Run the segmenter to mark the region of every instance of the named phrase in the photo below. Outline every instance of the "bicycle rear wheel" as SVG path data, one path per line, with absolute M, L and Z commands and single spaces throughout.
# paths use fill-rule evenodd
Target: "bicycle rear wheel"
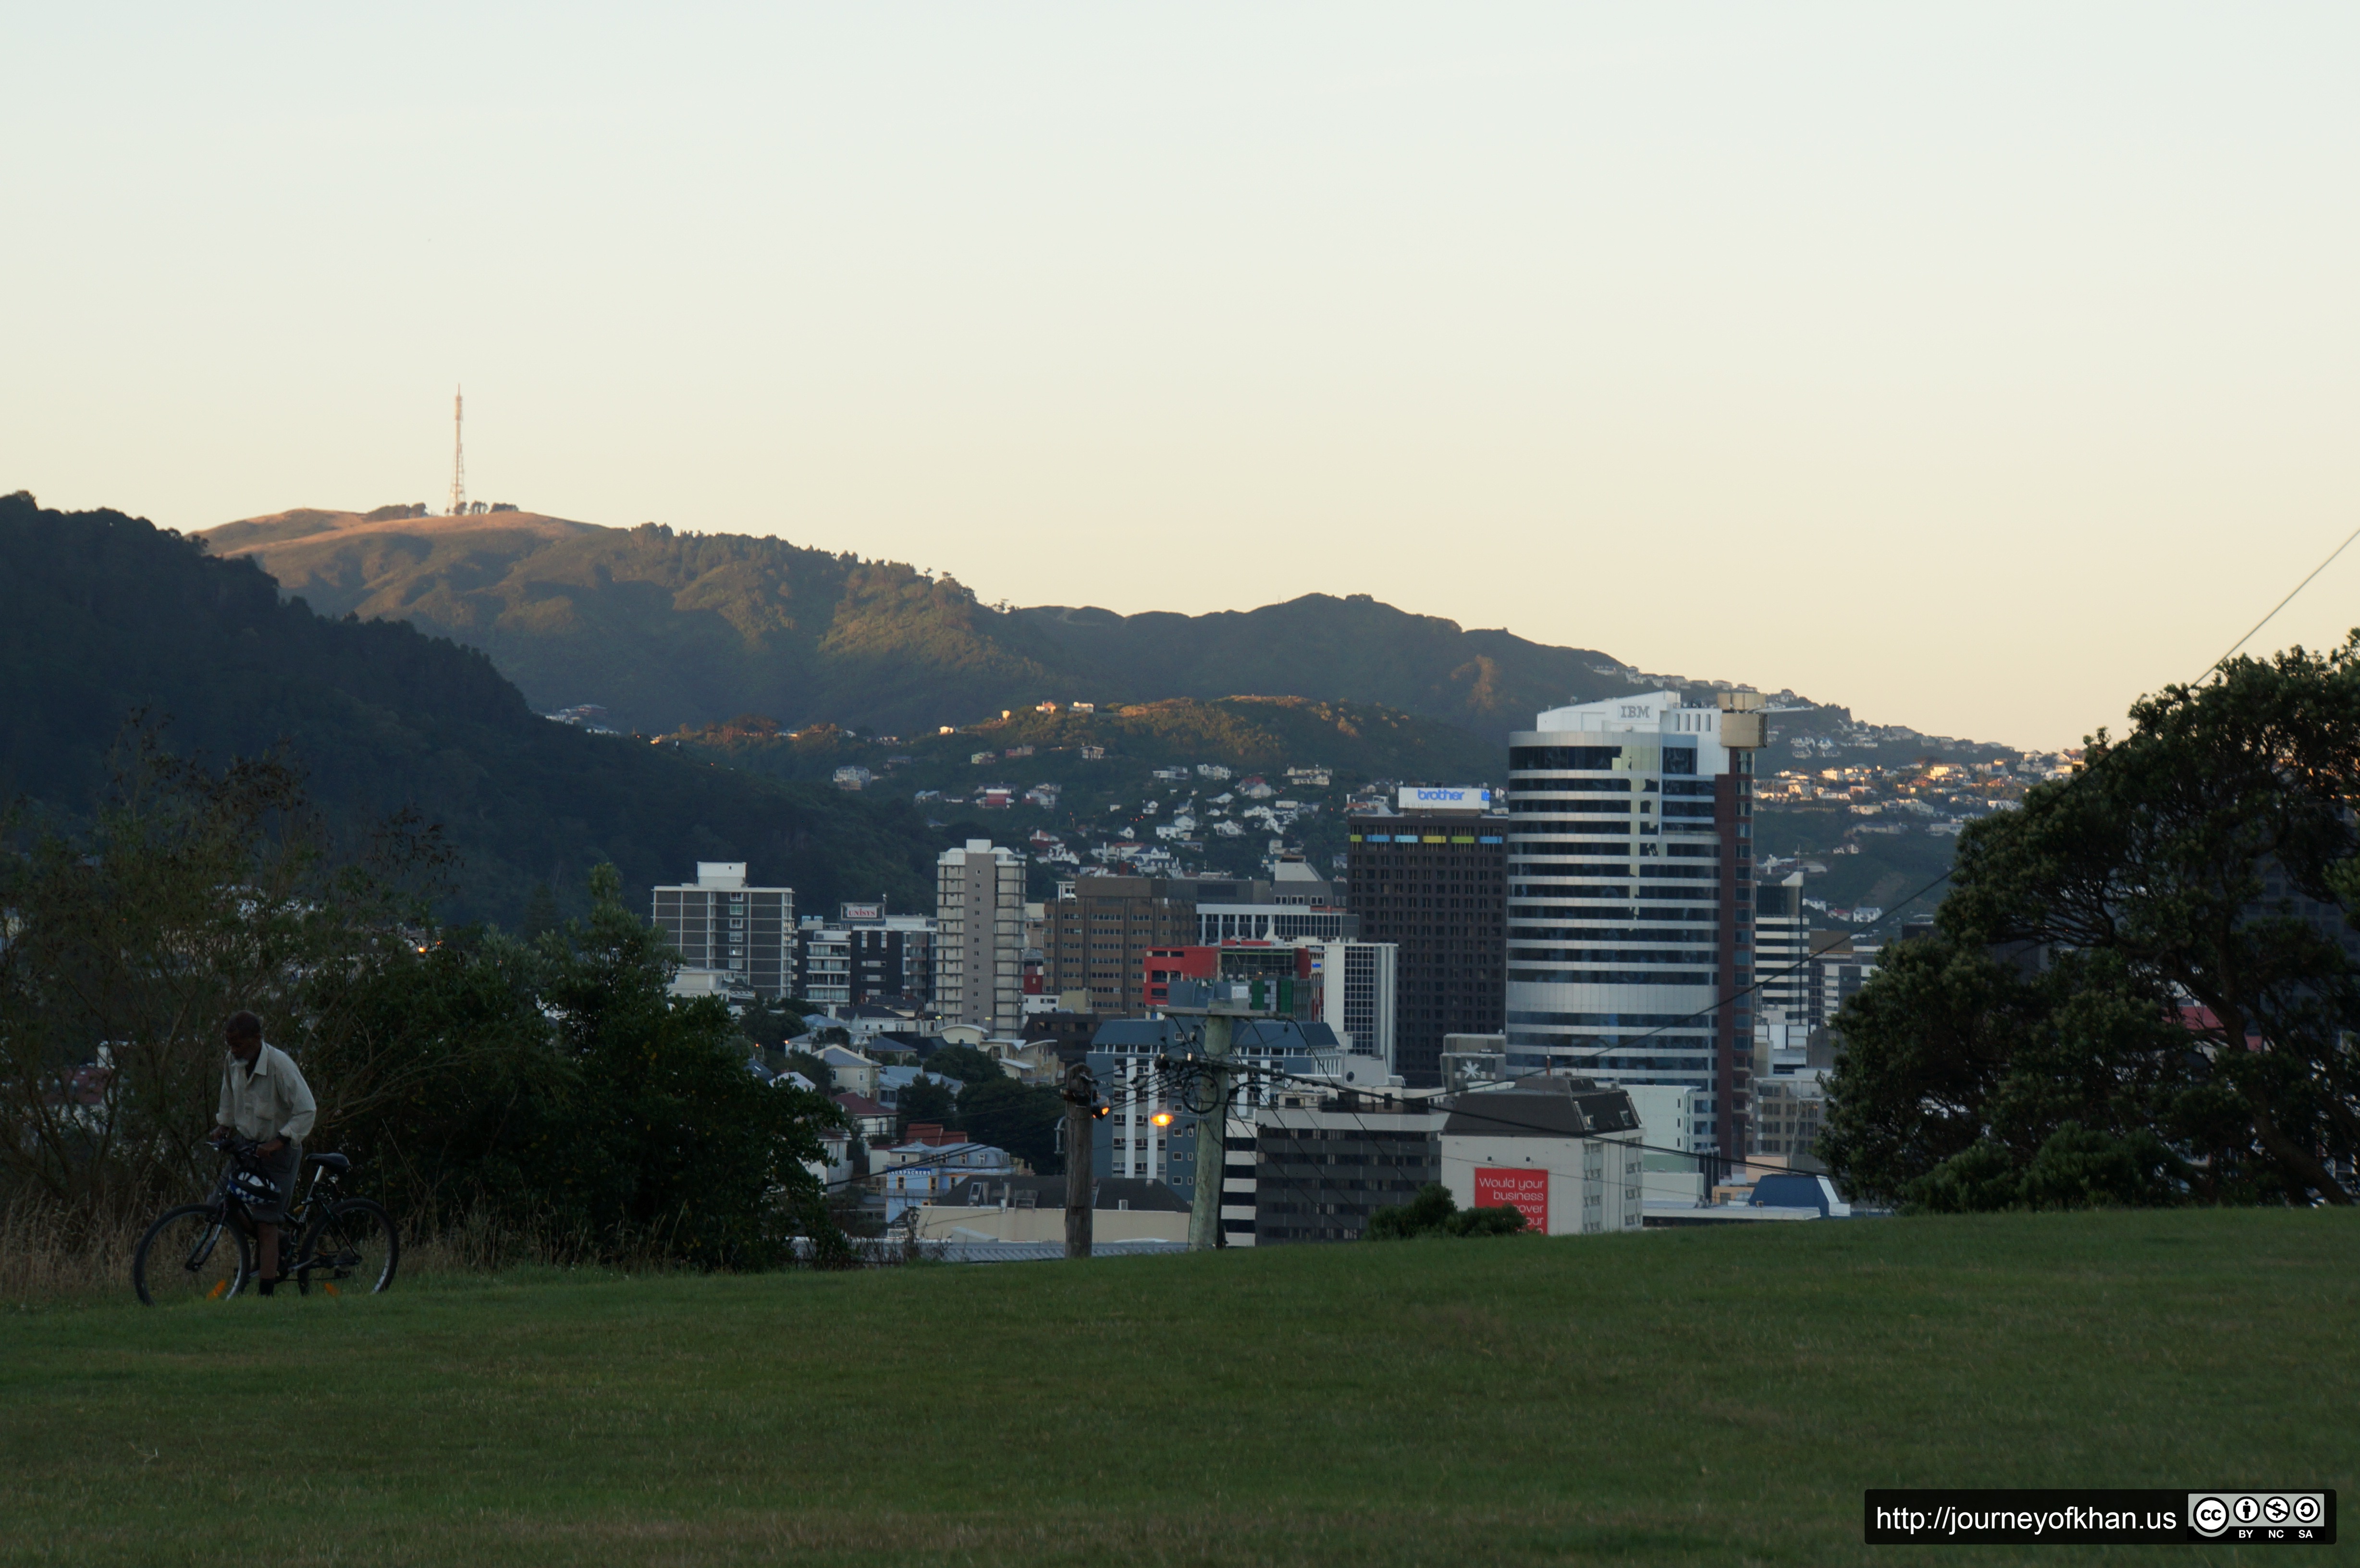
M 356 1198 L 340 1201 L 322 1212 L 308 1228 L 299 1249 L 298 1289 L 307 1293 L 316 1284 L 333 1295 L 345 1292 L 377 1293 L 388 1289 L 394 1279 L 400 1254 L 398 1235 L 388 1214 L 373 1201 Z
M 200 1205 L 183 1205 L 170 1210 L 155 1222 L 138 1244 L 133 1264 L 133 1280 L 139 1301 L 151 1306 L 231 1299 L 238 1295 L 254 1272 L 247 1236 L 224 1216 Z

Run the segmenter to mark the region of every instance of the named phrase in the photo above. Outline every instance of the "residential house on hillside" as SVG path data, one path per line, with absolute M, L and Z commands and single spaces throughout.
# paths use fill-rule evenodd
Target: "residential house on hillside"
M 811 1045 L 808 1037 L 802 1037 L 792 1043 L 816 1055 L 830 1071 L 834 1089 L 876 1099 L 879 1084 L 879 1064 L 858 1051 L 840 1045 Z
M 962 1140 L 939 1142 L 912 1141 L 884 1150 L 886 1221 L 891 1225 L 907 1212 L 932 1201 L 958 1181 L 1011 1177 L 1017 1174 L 1014 1162 L 1006 1150 L 974 1141 Z M 927 1129 L 912 1127 L 912 1135 Z M 939 1137 L 943 1130 L 937 1127 L 931 1130 Z
M 896 1116 L 893 1111 L 872 1098 L 848 1091 L 836 1093 L 830 1098 L 854 1120 L 858 1134 L 873 1147 L 883 1148 L 891 1138 Z

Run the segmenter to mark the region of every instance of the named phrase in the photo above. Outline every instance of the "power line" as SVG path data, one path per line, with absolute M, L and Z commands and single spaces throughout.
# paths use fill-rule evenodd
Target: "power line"
M 2339 557 L 2355 540 L 2360 539 L 2360 528 L 2356 528 L 2245 634 L 2190 685 L 2201 684 L 2232 658 L 2314 579 Z

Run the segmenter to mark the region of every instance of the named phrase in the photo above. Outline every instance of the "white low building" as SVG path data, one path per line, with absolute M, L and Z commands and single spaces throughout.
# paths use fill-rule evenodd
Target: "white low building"
M 1533 1075 L 1504 1088 L 1459 1095 L 1440 1131 L 1441 1180 L 1459 1207 L 1512 1206 L 1524 1213 L 1529 1227 L 1551 1236 L 1603 1234 L 1641 1229 L 1644 1214 L 1641 1123 L 1630 1095 L 1622 1090 L 1577 1078 Z

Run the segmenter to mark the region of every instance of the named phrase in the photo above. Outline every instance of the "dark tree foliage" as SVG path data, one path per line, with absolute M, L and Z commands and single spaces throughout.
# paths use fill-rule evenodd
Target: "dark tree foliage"
M 928 1072 L 959 1080 L 964 1085 L 987 1083 L 1006 1077 L 1001 1064 L 974 1046 L 954 1044 L 938 1048 L 923 1060 Z
M 552 890 L 546 880 L 533 884 L 519 928 L 519 934 L 525 941 L 530 942 L 561 928 L 562 916 Z
M 1842 1040 L 1821 1155 L 1862 1195 L 1948 1208 L 2083 1203 L 2351 1202 L 2332 1167 L 2360 1154 L 2360 973 L 2345 913 L 2360 887 L 2348 803 L 2360 795 L 2360 637 L 2338 651 L 2233 661 L 2212 685 L 2171 688 L 2133 708 L 2131 735 L 2093 740 L 2080 775 L 2031 791 L 2022 807 L 1967 828 L 1934 940 L 1903 944 L 1835 1021 Z
M 387 967 L 366 990 L 366 1037 L 377 1054 L 399 1062 L 412 1090 L 333 1128 L 344 1148 L 377 1172 L 404 1213 L 427 1225 L 487 1216 L 570 1255 L 590 1258 L 657 1254 L 707 1267 L 764 1268 L 783 1260 L 789 1234 L 818 1209 L 820 1187 L 803 1162 L 821 1159 L 818 1132 L 839 1116 L 821 1095 L 762 1082 L 747 1070 L 742 1036 L 717 998 L 676 999 L 666 995 L 672 966 L 658 932 L 620 903 L 617 876 L 606 866 L 593 871 L 593 911 L 530 946 L 482 931 L 454 931 L 414 959 Z
M 401 817 L 379 825 L 366 855 L 341 862 L 294 767 L 274 756 L 211 771 L 164 754 L 148 729 L 126 734 L 115 778 L 86 833 L 25 833 L 0 814 L 0 1203 L 31 1198 L 79 1217 L 105 1218 L 185 1189 L 213 1165 L 200 1141 L 211 1127 L 224 1053 L 221 1022 L 234 1009 L 256 1010 L 275 1043 L 343 1048 L 362 1025 L 356 997 L 368 977 L 414 956 L 420 896 L 443 861 L 434 837 Z M 348 1069 L 318 1085 L 324 1120 L 399 1094 L 401 1075 L 363 1051 L 351 1052 Z
M 592 873 L 593 912 L 539 943 L 540 1003 L 552 1013 L 558 1058 L 576 1076 L 576 1093 L 539 1120 L 524 1153 L 553 1161 L 552 1198 L 560 1215 L 600 1235 L 647 1236 L 670 1255 L 714 1266 L 768 1267 L 784 1255 L 793 1203 L 816 1197 L 817 1182 L 802 1162 L 823 1158 L 815 1130 L 836 1109 L 816 1094 L 762 1083 L 747 1071 L 736 1026 L 723 1002 L 710 996 L 682 1002 L 666 995 L 673 966 L 660 932 L 621 903 L 619 875 L 603 866 Z
M 1527 1223 L 1523 1212 L 1511 1206 L 1482 1206 L 1460 1211 L 1448 1188 L 1438 1183 L 1426 1183 L 1409 1203 L 1374 1210 L 1361 1236 L 1364 1241 L 1407 1239 L 1430 1236 L 1465 1237 L 1514 1235 L 1525 1231 Z
M 783 1050 L 788 1040 L 803 1033 L 805 1027 L 803 1016 L 779 1000 L 759 999 L 745 1007 L 738 1015 L 738 1030 L 758 1046 L 772 1050 Z M 814 1080 L 823 1085 L 828 1080 L 823 1075 Z
M 782 1260 L 790 1229 L 817 1213 L 818 1129 L 842 1118 L 821 1095 L 764 1084 L 746 1070 L 744 1040 L 719 1002 L 669 997 L 671 958 L 658 933 L 622 903 L 612 867 L 594 871 L 592 913 L 530 945 L 477 929 L 436 931 L 412 882 L 442 865 L 433 840 L 401 820 L 387 824 L 362 857 L 342 858 L 289 764 L 270 757 L 211 772 L 137 744 L 89 836 L 20 838 L 0 853 L 0 1205 L 33 1203 L 75 1225 L 123 1218 L 199 1191 L 219 1161 L 203 1148 L 223 1067 L 222 1019 L 242 1007 L 261 1014 L 268 1039 L 296 1055 L 320 1106 L 309 1146 L 357 1157 L 354 1185 L 385 1200 L 412 1232 L 489 1228 L 572 1258 L 664 1256 L 709 1267 L 765 1267 Z
M 951 1089 L 930 1079 L 919 1078 L 901 1089 L 898 1097 L 896 1132 L 898 1141 L 906 1140 L 911 1127 L 919 1124 L 935 1124 L 949 1127 L 956 1122 L 956 1103 Z
M 1057 1151 L 1058 1128 L 1065 1114 L 1063 1097 L 1054 1085 L 1026 1085 L 1000 1073 L 995 1065 L 992 1077 L 969 1081 L 957 1095 L 958 1115 L 968 1138 L 1004 1149 L 1041 1175 L 1063 1171 L 1063 1158 Z
M 784 1071 L 801 1073 L 823 1094 L 834 1094 L 832 1071 L 818 1056 L 804 1051 L 791 1051 L 784 1052 L 781 1065 Z
M 7 672 L 0 722 L 0 799 L 27 797 L 40 816 L 76 829 L 87 826 L 109 777 L 109 752 L 126 714 L 141 709 L 167 718 L 175 749 L 210 758 L 265 756 L 282 744 L 301 764 L 321 815 L 341 835 L 356 838 L 403 809 L 438 825 L 463 859 L 440 913 L 519 925 L 535 887 L 561 870 L 552 900 L 580 912 L 587 868 L 604 860 L 618 866 L 637 909 L 650 884 L 682 880 L 699 859 L 748 860 L 758 877 L 793 886 L 814 907 L 880 893 L 910 905 L 930 899 L 936 839 L 907 806 L 755 777 L 623 737 L 597 735 L 541 719 L 484 655 L 393 621 L 327 620 L 279 589 L 251 561 L 213 559 L 203 544 L 116 513 L 42 511 L 24 494 L 0 497 L 0 667 Z

